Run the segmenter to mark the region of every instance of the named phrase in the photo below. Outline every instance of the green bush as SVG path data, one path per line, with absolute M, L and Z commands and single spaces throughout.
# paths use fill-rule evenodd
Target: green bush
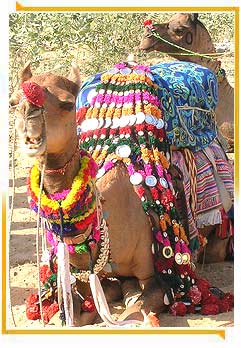
M 129 53 L 134 53 L 140 62 L 148 62 L 151 58 L 160 57 L 160 53 L 152 53 L 147 55 L 137 50 L 143 30 L 143 21 L 147 18 L 151 18 L 156 22 L 162 22 L 171 16 L 171 13 L 166 13 L 161 12 L 157 13 L 15 13 L 10 15 L 9 20 L 9 42 L 10 94 L 17 84 L 17 75 L 19 70 L 27 60 L 31 60 L 33 68 L 38 74 L 44 71 L 54 71 L 61 74 L 66 74 L 69 69 L 71 61 L 76 61 L 80 67 L 83 78 L 98 71 L 102 71 L 114 64 L 118 62 L 126 59 Z M 230 12 L 224 13 L 200 13 L 199 18 L 205 25 L 209 31 L 214 41 L 219 41 L 225 38 L 233 41 L 234 14 Z

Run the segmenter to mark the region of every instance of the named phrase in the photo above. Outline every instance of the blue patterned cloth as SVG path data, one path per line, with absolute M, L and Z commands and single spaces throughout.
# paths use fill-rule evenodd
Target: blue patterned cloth
M 171 62 L 167 63 L 162 63 L 151 66 L 151 72 L 158 87 L 158 95 L 161 102 L 162 110 L 165 123 L 166 133 L 170 144 L 180 147 L 185 147 L 189 148 L 193 151 L 197 151 L 209 145 L 217 137 L 214 111 L 218 101 L 217 90 L 217 80 L 215 74 L 208 69 L 199 65 L 188 62 Z M 98 73 L 85 81 L 77 98 L 77 111 L 80 107 L 89 105 L 88 96 L 90 92 L 99 84 L 102 73 Z

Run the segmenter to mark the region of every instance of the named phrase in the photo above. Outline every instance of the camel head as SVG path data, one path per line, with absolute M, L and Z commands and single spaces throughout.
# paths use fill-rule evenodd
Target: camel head
M 157 24 L 153 24 L 154 32 L 158 33 L 158 35 L 166 41 L 196 52 L 207 53 L 215 52 L 215 49 L 212 43 L 210 35 L 202 23 L 198 19 L 198 14 L 183 13 L 173 15 L 168 22 Z M 165 53 L 175 54 L 174 57 L 180 60 L 193 61 L 193 57 L 189 56 L 175 55 L 182 52 L 181 49 L 175 47 L 170 44 L 163 41 L 155 36 L 148 26 L 147 26 L 142 37 L 140 45 L 140 49 L 149 52 L 156 50 Z
M 42 157 L 46 152 L 50 154 L 62 153 L 72 139 L 74 133 L 76 133 L 75 112 L 75 100 L 79 90 L 80 84 L 80 74 L 77 66 L 73 64 L 68 78 L 63 77 L 49 73 L 33 76 L 31 70 L 29 61 L 19 73 L 19 86 L 18 90 L 14 92 L 10 99 L 10 105 L 15 107 L 15 125 L 19 138 L 21 148 L 24 153 L 31 157 Z

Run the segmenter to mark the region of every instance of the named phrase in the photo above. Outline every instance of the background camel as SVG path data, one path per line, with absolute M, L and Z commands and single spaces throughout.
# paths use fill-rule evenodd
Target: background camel
M 219 81 L 218 88 L 219 101 L 216 110 L 216 115 L 217 123 L 222 134 L 227 140 L 229 146 L 228 151 L 233 153 L 234 145 L 234 90 L 228 81 L 224 71 L 221 68 L 221 63 L 215 56 L 208 58 L 195 55 L 181 55 L 184 53 L 181 49 L 161 40 L 153 35 L 150 29 L 146 28 L 140 44 L 140 49 L 149 52 L 155 50 L 163 53 L 167 53 L 177 59 L 183 61 L 187 61 L 202 65 L 207 67 L 216 73 Z M 198 14 L 184 13 L 173 15 L 168 22 L 153 25 L 154 31 L 160 35 L 163 39 L 189 50 L 203 54 L 211 54 L 216 52 L 210 36 L 206 28 L 198 19 Z

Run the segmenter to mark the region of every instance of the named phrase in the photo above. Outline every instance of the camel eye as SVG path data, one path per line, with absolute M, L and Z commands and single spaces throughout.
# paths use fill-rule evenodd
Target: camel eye
M 59 104 L 60 108 L 64 110 L 70 111 L 73 110 L 75 104 L 72 102 L 65 101 L 61 101 Z

